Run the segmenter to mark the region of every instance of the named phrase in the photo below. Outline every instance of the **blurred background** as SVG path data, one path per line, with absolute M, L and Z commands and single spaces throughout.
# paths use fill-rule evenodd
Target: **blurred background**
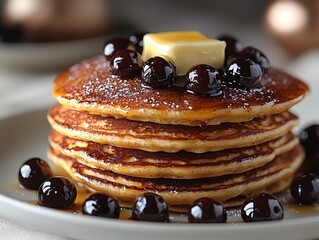
M 274 65 L 284 67 L 289 61 L 311 49 L 316 48 L 319 44 L 319 3 L 315 0 L 279 0 L 275 1 L 259 0 L 233 1 L 229 0 L 217 1 L 202 0 L 192 1 L 172 1 L 166 0 L 156 1 L 138 0 L 132 1 L 126 0 L 0 0 L 0 62 L 1 66 L 34 69 L 49 70 L 63 68 L 82 58 L 100 53 L 105 40 L 113 35 L 121 35 L 128 36 L 137 31 L 154 32 L 184 30 L 198 30 L 210 37 L 215 37 L 223 33 L 231 34 L 243 41 L 245 45 L 253 45 L 266 52 Z
M 52 103 L 51 85 L 58 72 L 82 59 L 101 53 L 105 40 L 115 36 L 128 36 L 139 31 L 150 32 L 155 32 L 185 30 L 197 30 L 212 38 L 216 37 L 222 34 L 230 34 L 242 41 L 247 46 L 253 46 L 265 52 L 273 65 L 301 78 L 310 84 L 313 90 L 318 88 L 317 65 L 319 58 L 319 0 L 256 0 L 235 1 L 229 0 L 217 1 L 213 0 L 179 1 L 162 0 L 158 1 L 136 0 L 0 0 L 0 107 L 3 113 L 18 109 L 25 109 L 22 103 L 29 99 L 41 99 L 41 101 L 32 100 L 32 105 Z M 307 101 L 314 101 L 310 96 Z
M 29 97 L 36 92 L 40 93 L 46 90 L 45 97 L 50 96 L 51 83 L 58 72 L 87 57 L 102 53 L 103 44 L 108 39 L 114 36 L 128 36 L 139 31 L 150 32 L 157 32 L 183 30 L 198 30 L 209 37 L 213 38 L 223 34 L 229 34 L 239 39 L 247 46 L 254 46 L 265 52 L 273 65 L 299 77 L 311 84 L 318 82 L 316 68 L 316 64 L 319 60 L 319 0 L 256 0 L 234 1 L 230 0 L 216 1 L 212 0 L 178 1 L 163 0 L 159 1 L 136 0 L 0 0 L 0 97 L 16 101 L 17 95 L 22 99 Z M 38 89 L 33 93 L 25 96 L 26 89 Z M 7 101 L 2 100 L 2 105 L 9 106 Z M 14 107 L 19 107 L 18 102 Z
M 298 77 L 307 82 L 311 88 L 311 94 L 300 104 L 295 108 L 301 119 L 300 129 L 312 122 L 319 123 L 319 108 L 311 107 L 318 102 L 319 90 L 318 64 L 319 60 L 319 0 L 247 0 L 243 1 L 225 0 L 197 0 L 193 1 L 169 0 L 152 1 L 146 0 L 0 0 L 0 119 L 22 112 L 27 112 L 38 108 L 47 109 L 55 103 L 51 93 L 52 84 L 57 74 L 62 70 L 82 59 L 101 53 L 105 41 L 114 36 L 128 36 L 139 31 L 154 32 L 185 30 L 197 30 L 212 38 L 216 37 L 222 34 L 229 34 L 239 39 L 247 46 L 253 46 L 263 51 L 268 57 L 272 65 Z M 39 239 L 35 233 L 0 218 L 0 232 L 6 236 L 18 233 L 26 239 Z M 58 239 L 53 237 L 44 239 Z

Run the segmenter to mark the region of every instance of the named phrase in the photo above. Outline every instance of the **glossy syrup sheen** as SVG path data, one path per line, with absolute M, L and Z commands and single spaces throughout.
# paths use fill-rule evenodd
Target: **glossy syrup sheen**
M 319 214 L 319 205 L 299 205 L 294 203 L 290 195 L 289 191 L 285 191 L 277 195 L 283 204 L 286 212 L 287 210 L 287 215 L 300 217 L 313 216 Z M 74 204 L 68 208 L 62 209 L 56 209 L 57 211 L 61 211 L 70 213 L 75 214 L 82 214 L 81 208 L 84 200 L 92 193 L 85 188 L 77 185 L 77 190 L 78 194 L 76 200 Z M 22 188 L 19 186 L 18 182 L 11 182 L 7 187 L 11 189 L 11 190 L 20 194 L 27 195 L 33 194 L 33 192 L 36 193 L 36 191 Z M 236 222 L 240 222 L 240 213 L 238 208 L 227 208 L 228 221 L 229 223 Z M 170 213 L 170 218 L 171 222 L 186 222 L 185 215 L 181 214 L 174 213 Z M 119 219 L 124 220 L 129 220 L 131 216 L 131 210 L 123 208 L 122 207 Z M 63 169 L 59 168 L 53 168 L 54 175 L 60 176 L 69 177 L 69 176 Z M 38 206 L 38 202 L 36 199 L 36 194 L 34 194 L 34 199 L 24 200 L 33 205 Z
M 286 216 L 287 215 L 295 216 L 299 217 L 314 216 L 319 216 L 319 205 L 299 205 L 294 203 L 288 191 L 285 191 L 277 195 L 282 202 L 285 209 Z M 57 209 L 55 210 L 73 214 L 77 214 L 82 215 L 82 207 L 83 201 L 92 193 L 85 188 L 77 186 L 78 194 L 77 198 L 74 204 L 68 208 L 62 209 Z M 240 216 L 240 212 L 238 208 L 228 208 L 226 209 L 228 217 L 228 223 L 241 222 Z M 178 223 L 182 223 L 187 222 L 185 214 L 174 213 L 170 213 L 170 222 Z M 122 208 L 120 213 L 119 220 L 131 220 L 131 209 Z M 10 188 L 11 188 L 15 191 L 28 193 L 34 190 L 22 189 L 15 184 L 10 184 Z M 38 206 L 38 202 L 35 198 L 34 200 L 27 200 L 27 202 L 33 205 Z M 69 177 L 66 174 L 65 177 Z
M 223 94 L 217 97 L 204 97 L 186 93 L 185 88 L 176 86 L 166 89 L 151 89 L 143 88 L 141 78 L 133 78 L 135 79 L 113 77 L 111 73 L 109 62 L 102 56 L 97 56 L 77 64 L 60 74 L 57 78 L 54 85 L 54 95 L 68 100 L 73 100 L 79 103 L 92 104 L 99 104 L 114 108 L 124 109 L 122 110 L 138 109 L 142 112 L 148 109 L 152 109 L 170 111 L 195 111 L 201 110 L 214 111 L 237 108 L 249 108 L 254 106 L 273 105 L 285 103 L 299 98 L 298 103 L 308 91 L 307 85 L 295 78 L 285 73 L 272 68 L 263 76 L 262 83 L 263 87 L 257 91 L 250 91 L 223 86 Z
M 215 42 L 219 40 L 214 39 L 210 39 L 205 36 L 202 34 L 196 31 L 182 31 L 180 32 L 172 32 L 149 34 L 147 36 L 152 38 L 154 42 L 158 43 L 160 45 L 168 45 L 174 43 L 181 43 L 179 42 L 186 43 L 194 43 L 192 44 L 199 42 Z
M 82 211 L 82 206 L 84 202 L 92 193 L 92 192 L 85 188 L 86 187 L 76 186 L 77 190 L 77 196 L 75 202 L 70 206 L 66 208 L 56 208 L 56 210 L 70 213 L 75 214 L 79 214 L 79 215 L 83 214 Z M 124 220 L 129 220 L 131 216 L 131 210 L 123 208 L 122 208 L 120 212 L 120 214 L 119 219 Z M 46 207 L 44 206 L 39 205 L 38 200 L 34 199 L 35 200 L 28 200 L 27 202 L 34 205 L 42 207 Z M 55 172 L 59 172 L 59 175 L 63 175 L 65 177 L 69 178 L 69 176 L 61 169 L 55 169 Z M 19 187 L 17 191 L 22 192 L 26 192 L 27 195 L 30 190 L 31 193 L 31 190 L 21 189 Z

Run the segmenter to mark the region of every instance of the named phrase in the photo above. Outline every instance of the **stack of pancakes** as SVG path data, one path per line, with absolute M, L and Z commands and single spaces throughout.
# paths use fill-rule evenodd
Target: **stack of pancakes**
M 75 65 L 60 74 L 55 81 L 53 93 L 59 103 L 48 112 L 48 119 L 53 129 L 49 138 L 50 144 L 49 157 L 56 163 L 64 168 L 74 180 L 90 189 L 106 193 L 116 198 L 122 207 L 132 207 L 137 196 L 145 192 L 159 193 L 167 202 L 171 211 L 185 212 L 195 199 L 208 196 L 227 206 L 237 206 L 252 193 L 261 192 L 275 193 L 284 189 L 289 185 L 294 174 L 302 163 L 304 152 L 297 138 L 290 132 L 298 123 L 298 118 L 287 110 L 303 99 L 309 88 L 304 83 L 278 70 L 270 69 L 263 77 L 261 90 L 255 91 L 224 87 L 222 95 L 217 97 L 203 97 L 187 93 L 183 87 L 174 86 L 166 89 L 147 89 L 142 87 L 140 78 L 129 79 L 112 76 L 109 62 L 101 55 Z

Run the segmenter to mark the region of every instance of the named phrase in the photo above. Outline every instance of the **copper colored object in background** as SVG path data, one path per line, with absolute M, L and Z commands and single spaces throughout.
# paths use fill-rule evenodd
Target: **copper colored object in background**
M 2 28 L 3 35 L 10 31 L 8 35 L 12 34 L 12 41 L 47 41 L 70 40 L 99 36 L 104 34 L 109 30 L 111 23 L 111 10 L 109 6 L 109 2 L 105 0 L 48 0 L 44 1 L 40 0 L 4 0 L 1 4 L 0 24 Z
M 319 47 L 319 1 L 315 0 L 278 0 L 274 1 L 271 1 L 265 12 L 264 23 L 267 33 L 284 49 L 290 53 L 296 55 L 313 48 Z

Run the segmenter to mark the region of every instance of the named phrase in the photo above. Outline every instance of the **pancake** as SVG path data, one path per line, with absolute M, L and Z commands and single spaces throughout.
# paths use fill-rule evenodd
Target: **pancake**
M 200 154 L 192 153 L 183 151 L 176 153 L 155 152 L 153 153 L 140 150 L 120 148 L 109 145 L 104 145 L 96 143 L 70 138 L 53 131 L 50 135 L 49 142 L 54 151 L 75 159 L 79 162 L 85 165 L 103 170 L 107 170 L 124 175 L 147 178 L 165 178 L 188 179 L 211 177 L 233 174 L 247 171 L 261 166 L 273 160 L 276 156 L 288 151 L 297 146 L 299 141 L 291 132 L 274 140 L 255 146 L 237 149 L 231 149 L 215 152 L 208 152 Z
M 83 61 L 62 72 L 55 81 L 54 85 L 53 94 L 58 102 L 68 107 L 81 111 L 85 111 L 95 115 L 110 116 L 140 121 L 145 121 L 166 124 L 188 125 L 197 126 L 201 123 L 209 125 L 217 125 L 224 122 L 239 122 L 248 121 L 254 118 L 266 115 L 275 114 L 285 111 L 303 99 L 308 91 L 307 85 L 293 77 L 285 73 L 275 69 L 270 69 L 264 75 L 262 80 L 263 88 L 259 91 L 249 91 L 223 86 L 223 95 L 216 97 L 203 97 L 187 93 L 183 87 L 174 86 L 167 89 L 146 89 L 141 86 L 141 78 L 128 79 L 124 78 L 119 78 L 112 76 L 109 62 L 102 55 Z
M 91 189 L 109 194 L 119 200 L 121 205 L 125 207 L 131 207 L 137 196 L 145 192 L 153 192 L 161 195 L 167 202 L 171 211 L 186 211 L 188 206 L 193 203 L 196 199 L 203 197 L 210 197 L 220 202 L 226 206 L 232 206 L 237 205 L 248 196 L 253 193 L 264 192 L 267 188 L 281 190 L 288 186 L 293 175 L 301 165 L 304 154 L 303 148 L 299 145 L 290 151 L 277 156 L 274 160 L 263 166 L 243 173 L 211 178 L 192 179 L 188 180 L 159 178 L 155 179 L 132 177 L 90 167 L 82 164 L 73 159 L 53 150 L 49 151 L 49 157 L 56 163 L 67 171 L 73 179 Z
M 206 128 L 177 125 L 168 125 L 133 121 L 125 119 L 116 119 L 111 117 L 107 118 L 78 111 L 69 109 L 61 105 L 57 105 L 48 112 L 48 119 L 53 129 L 60 133 L 69 137 L 87 141 L 91 141 L 103 144 L 107 144 L 118 147 L 138 149 L 153 152 L 159 151 L 172 152 L 176 152 L 184 150 L 190 152 L 201 153 L 209 151 L 217 151 L 225 149 L 238 148 L 260 144 L 272 140 L 289 132 L 292 128 L 298 124 L 298 120 L 296 116 L 288 112 L 256 118 L 248 122 L 236 123 L 226 123 L 214 126 L 207 126 Z

